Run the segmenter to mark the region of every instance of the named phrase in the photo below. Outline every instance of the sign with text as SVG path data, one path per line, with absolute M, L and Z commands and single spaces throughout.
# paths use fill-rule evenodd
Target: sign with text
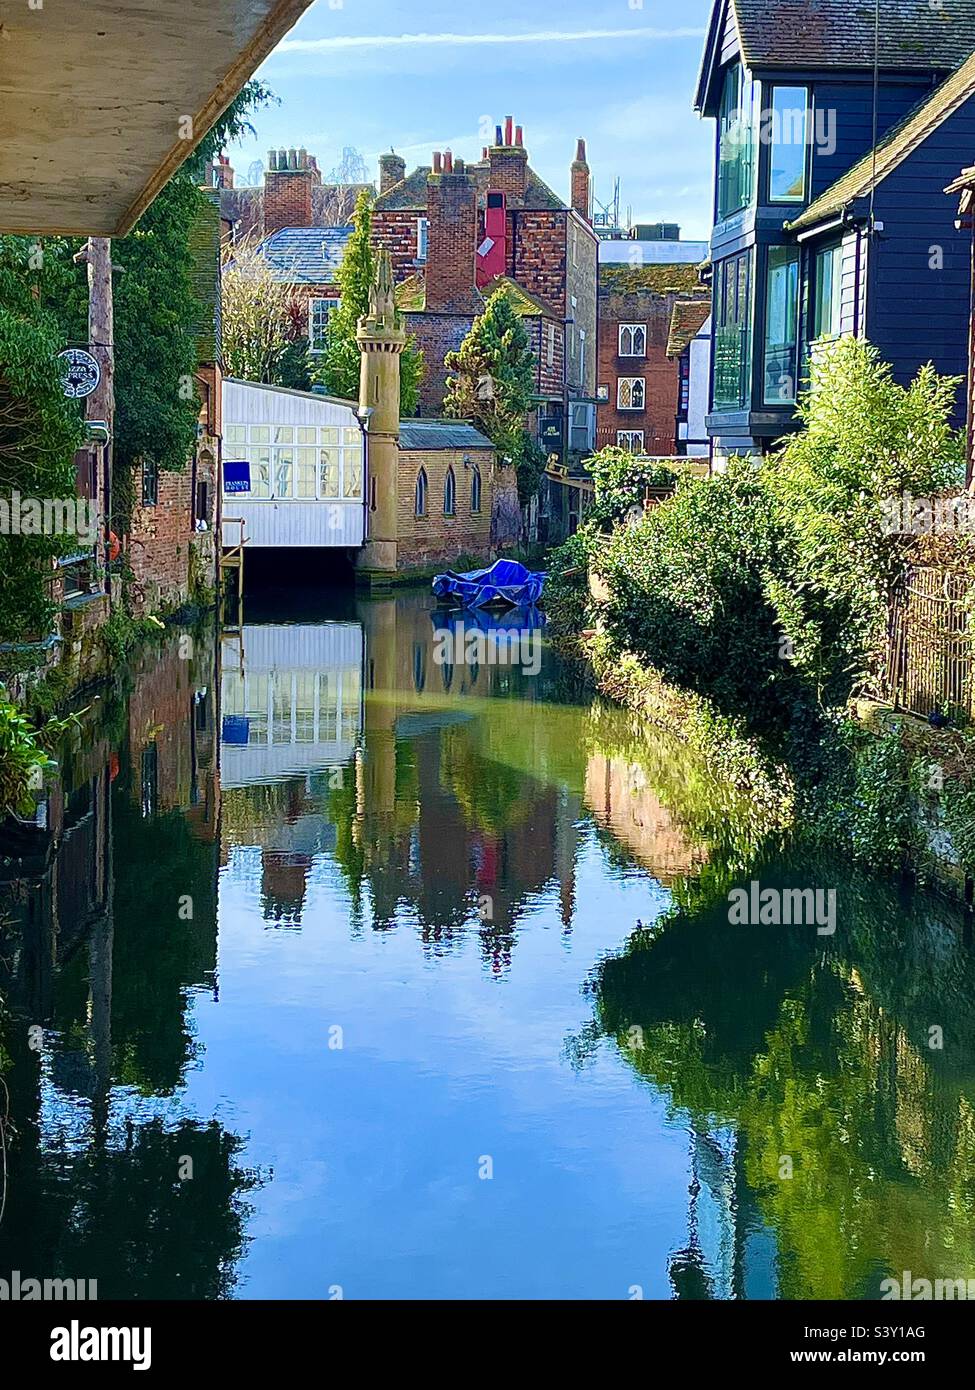
M 251 489 L 250 468 L 250 461 L 224 461 L 223 467 L 224 475 L 224 494 L 232 494 L 249 493 Z

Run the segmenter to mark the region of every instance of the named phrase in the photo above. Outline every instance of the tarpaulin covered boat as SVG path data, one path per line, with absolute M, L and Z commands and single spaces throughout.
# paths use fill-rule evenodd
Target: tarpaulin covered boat
M 542 593 L 547 574 L 543 572 L 532 572 L 518 562 L 501 558 L 489 568 L 463 573 L 446 572 L 433 578 L 433 591 L 439 597 L 453 600 L 466 608 L 521 607 L 537 603 Z

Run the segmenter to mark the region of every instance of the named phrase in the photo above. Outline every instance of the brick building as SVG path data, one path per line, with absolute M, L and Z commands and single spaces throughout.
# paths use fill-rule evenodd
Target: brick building
M 570 202 L 564 202 L 531 168 L 521 129 L 509 117 L 479 161 L 468 165 L 448 152 L 434 152 L 431 166 L 421 166 L 407 176 L 404 160 L 392 153 L 380 160 L 380 191 L 373 209 L 373 241 L 389 252 L 406 329 L 417 338 L 426 358 L 427 376 L 421 389 L 420 414 L 434 414 L 442 405 L 445 382 L 443 355 L 459 347 L 490 292 L 505 284 L 525 322 L 535 355 L 538 410 L 534 423 L 549 452 L 562 453 L 566 446 L 583 452 L 591 446 L 596 380 L 596 286 L 597 240 L 590 223 L 590 175 L 582 140 L 570 169 Z
M 692 264 L 646 264 L 602 263 L 599 268 L 598 395 L 596 447 L 619 446 L 635 452 L 669 457 L 677 453 L 677 423 L 681 390 L 681 364 L 679 356 L 667 356 L 675 305 L 682 300 L 706 300 L 708 293 L 699 283 L 698 268 Z
M 194 293 L 201 303 L 200 319 L 195 326 L 198 365 L 193 386 L 201 401 L 196 443 L 190 458 L 180 472 L 161 471 L 146 463 L 134 471 L 132 507 L 128 534 L 120 540 L 133 578 L 130 594 L 133 611 L 138 614 L 177 607 L 191 598 L 209 603 L 217 587 L 222 422 L 221 417 L 222 373 L 220 367 L 220 217 L 218 197 L 212 193 L 191 237 Z

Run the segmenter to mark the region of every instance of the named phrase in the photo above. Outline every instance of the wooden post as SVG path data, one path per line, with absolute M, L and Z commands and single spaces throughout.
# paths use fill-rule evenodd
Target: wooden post
M 111 242 L 108 238 L 92 237 L 74 259 L 87 263 L 89 294 L 88 319 L 89 350 L 99 364 L 100 380 L 94 392 L 86 400 L 86 416 L 87 420 L 104 420 L 108 427 L 110 440 L 101 446 L 101 467 L 96 489 L 97 509 L 105 525 L 103 540 L 103 559 L 106 569 L 106 591 L 110 591 L 107 573 L 109 550 L 108 532 L 111 501 L 111 478 L 114 436 L 114 321 Z

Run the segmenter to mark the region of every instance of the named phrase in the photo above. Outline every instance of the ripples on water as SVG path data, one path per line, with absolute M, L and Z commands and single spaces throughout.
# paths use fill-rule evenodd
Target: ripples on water
M 729 882 L 809 882 L 810 867 L 758 853 L 748 806 L 718 789 L 682 747 L 592 700 L 548 651 L 536 676 L 498 665 L 442 664 L 426 594 L 348 604 L 341 620 L 248 621 L 240 638 L 199 635 L 191 662 L 172 643 L 141 657 L 124 692 L 108 693 L 40 812 L 37 832 L 10 845 L 0 893 L 0 1066 L 10 1094 L 0 1276 L 97 1278 L 100 1297 L 570 1297 L 725 1298 L 876 1297 L 885 1276 L 975 1277 L 975 1099 L 972 942 L 966 918 L 946 903 L 826 868 L 839 892 L 839 931 L 828 941 L 804 929 L 728 926 Z M 943 1049 L 929 1047 L 931 1026 L 944 1028 Z

